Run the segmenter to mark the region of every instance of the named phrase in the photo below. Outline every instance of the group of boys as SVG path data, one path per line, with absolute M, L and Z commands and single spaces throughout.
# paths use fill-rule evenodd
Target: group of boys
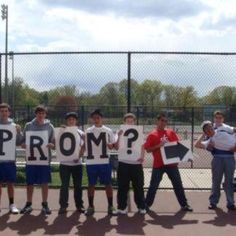
M 179 140 L 177 134 L 171 129 L 167 128 L 167 117 L 164 113 L 157 117 L 156 128 L 148 134 L 147 138 L 140 151 L 140 156 L 135 160 L 125 161 L 119 160 L 118 173 L 118 190 L 117 194 L 118 210 L 113 205 L 113 200 L 112 177 L 111 178 L 112 167 L 109 159 L 108 150 L 115 149 L 119 149 L 120 136 L 122 135 L 122 131 L 117 132 L 117 137 L 110 128 L 103 125 L 103 115 L 100 110 L 96 110 L 90 114 L 93 125 L 84 132 L 78 129 L 78 135 L 80 150 L 78 157 L 72 161 L 65 161 L 60 163 L 59 170 L 61 181 L 59 200 L 60 207 L 59 214 L 67 213 L 70 177 L 72 176 L 74 188 L 74 198 L 76 207 L 79 213 L 84 213 L 88 216 L 93 215 L 95 211 L 94 200 L 95 186 L 99 180 L 100 184 L 104 185 L 108 203 L 108 215 L 127 214 L 127 199 L 130 183 L 131 181 L 134 192 L 134 199 L 140 214 L 146 214 L 153 203 L 155 198 L 156 192 L 162 179 L 163 174 L 166 173 L 172 184 L 178 201 L 183 211 L 192 211 L 192 208 L 188 205 L 178 167 L 178 164 L 165 165 L 163 162 L 160 149 L 165 143 Z M 45 106 L 37 106 L 35 110 L 35 118 L 30 122 L 28 122 L 22 133 L 20 126 L 15 124 L 10 118 L 10 107 L 3 102 L 0 106 L 0 124 L 10 124 L 16 127 L 17 133 L 16 144 L 26 148 L 26 135 L 28 131 L 47 131 L 48 135 L 47 146 L 49 150 L 49 163 L 51 156 L 51 149 L 55 149 L 55 139 L 54 128 L 50 121 L 46 119 L 47 112 Z M 42 191 L 42 212 L 47 215 L 52 214 L 47 202 L 48 196 L 48 184 L 51 180 L 50 162 L 48 165 L 26 165 L 27 200 L 25 206 L 19 211 L 23 214 L 32 212 L 32 201 L 34 185 L 41 185 Z M 14 190 L 13 186 L 16 179 L 16 166 L 15 161 L 0 161 L 0 198 L 2 183 L 7 183 L 9 199 L 10 212 L 14 214 L 20 213 L 14 204 Z M 146 198 L 144 195 L 144 177 L 142 164 L 145 150 L 153 155 L 153 166 L 151 179 Z M 82 171 L 83 171 L 81 158 L 86 150 L 86 168 L 88 179 L 88 207 L 85 211 L 82 196 Z M 91 153 L 91 139 L 97 144 L 101 141 L 99 135 L 104 132 L 106 137 L 106 146 L 102 146 L 100 154 Z M 68 112 L 65 117 L 65 127 L 68 126 L 74 127 L 78 125 L 78 117 L 76 112 Z M 135 115 L 131 113 L 127 113 L 124 117 L 124 125 L 135 125 L 136 121 Z M 218 202 L 218 189 L 213 191 L 211 199 L 216 199 L 210 203 L 213 209 Z M 228 203 L 227 207 L 232 210 L 234 208 L 234 204 L 231 191 L 227 196 Z M 202 138 L 200 138 L 195 147 L 205 148 L 206 144 L 202 144 Z M 216 149 L 211 142 L 211 151 Z M 225 180 L 225 189 L 228 190 L 228 184 Z M 222 166 L 221 163 L 216 165 Z M 217 156 L 214 151 L 214 156 Z

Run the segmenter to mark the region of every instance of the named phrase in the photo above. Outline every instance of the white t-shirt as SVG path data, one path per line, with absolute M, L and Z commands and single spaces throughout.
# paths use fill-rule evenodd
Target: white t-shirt
M 221 131 L 226 132 L 230 134 L 233 134 L 234 132 L 234 127 L 228 125 L 224 123 L 222 125 L 217 127 L 216 124 L 213 125 L 214 129 L 218 131 Z
M 87 165 L 96 164 L 108 164 L 109 162 L 108 150 L 107 144 L 114 144 L 116 140 L 115 141 L 115 136 L 112 130 L 109 128 L 103 125 L 104 126 L 98 127 L 93 126 L 87 129 L 85 133 L 86 156 L 86 163 Z
M 82 162 L 81 158 L 77 157 L 79 158 L 78 161 L 79 162 L 71 161 L 61 161 L 60 164 L 70 166 L 74 166 L 81 165 L 82 163 Z M 78 139 L 80 147 L 82 147 L 84 144 L 84 138 L 83 140 L 84 132 L 82 130 L 78 129 L 78 131 L 79 137 L 78 135 L 79 141 Z
M 224 129 L 223 126 L 221 129 L 217 128 L 215 131 L 215 135 L 207 140 L 207 141 L 202 142 L 203 145 L 205 145 L 206 149 L 210 141 L 214 143 L 214 147 L 219 150 L 229 151 L 233 148 L 235 147 L 236 143 L 236 135 L 231 133 L 231 134 L 225 130 L 229 128 Z

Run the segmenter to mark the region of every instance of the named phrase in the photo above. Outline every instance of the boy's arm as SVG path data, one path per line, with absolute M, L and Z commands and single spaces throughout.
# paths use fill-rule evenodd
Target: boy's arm
M 205 137 L 205 135 L 203 134 L 196 140 L 198 141 L 196 141 L 194 146 L 197 148 L 204 149 L 206 149 L 206 145 L 205 145 L 202 143 Z
M 18 146 L 22 144 L 23 136 L 23 134 L 21 130 L 21 126 L 17 124 L 16 125 L 16 145 Z
M 114 144 L 114 149 L 117 150 L 119 149 L 120 138 L 123 132 L 123 130 L 119 130 L 118 134 L 117 132 L 118 137 L 115 143 Z
M 145 152 L 144 143 L 141 147 L 141 149 L 140 158 L 136 161 L 139 161 L 141 163 L 145 162 L 144 161 L 145 156 Z

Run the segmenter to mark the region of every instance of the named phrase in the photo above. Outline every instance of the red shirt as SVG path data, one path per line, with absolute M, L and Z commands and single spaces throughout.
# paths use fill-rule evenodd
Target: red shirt
M 177 141 L 179 140 L 177 135 L 172 129 L 168 129 L 160 130 L 154 129 L 148 134 L 144 147 L 146 149 L 154 146 L 160 144 L 162 137 L 163 139 L 164 135 L 169 142 Z M 153 168 L 157 168 L 165 166 L 164 165 L 161 154 L 160 148 L 159 148 L 152 152 L 153 158 Z M 179 164 L 170 164 L 172 165 L 167 165 L 170 166 L 176 166 Z

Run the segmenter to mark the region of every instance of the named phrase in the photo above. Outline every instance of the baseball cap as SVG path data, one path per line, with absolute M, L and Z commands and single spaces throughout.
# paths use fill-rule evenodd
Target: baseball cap
M 68 112 L 67 114 L 66 112 L 65 119 L 68 119 L 70 117 L 74 117 L 72 118 L 78 119 L 78 116 L 76 112 Z
M 97 116 L 103 117 L 103 115 L 101 111 L 99 110 L 101 109 L 97 109 L 93 111 L 90 115 L 90 117 L 93 117 L 95 115 L 99 115 Z
M 206 127 L 204 126 L 211 125 L 212 125 L 212 122 L 208 120 L 204 121 L 203 121 L 201 125 L 201 128 L 204 129 Z

